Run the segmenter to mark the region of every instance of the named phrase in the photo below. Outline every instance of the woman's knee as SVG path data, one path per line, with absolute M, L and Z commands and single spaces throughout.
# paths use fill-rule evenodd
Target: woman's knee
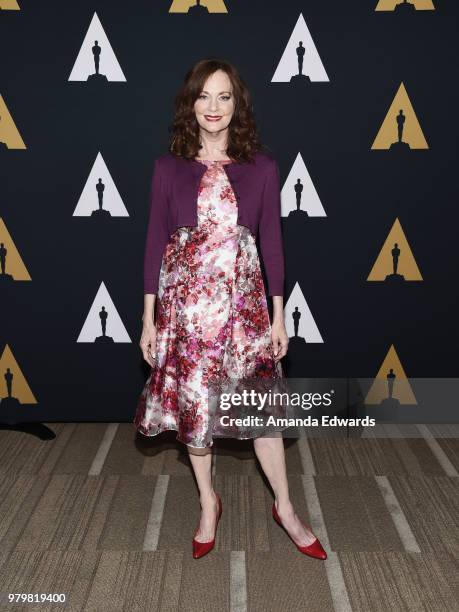
M 199 448 L 197 447 L 193 447 L 189 445 L 186 445 L 189 453 L 190 454 L 201 456 L 204 456 L 212 452 L 212 448 L 210 447 Z
M 282 432 L 277 431 L 272 433 L 268 436 L 261 436 L 253 439 L 254 446 L 263 447 L 271 447 L 283 443 L 283 439 Z M 280 438 L 282 442 L 279 441 Z

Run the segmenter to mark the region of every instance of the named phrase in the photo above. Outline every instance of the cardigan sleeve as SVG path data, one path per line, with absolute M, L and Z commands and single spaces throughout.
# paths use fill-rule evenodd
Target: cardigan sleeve
M 150 206 L 144 254 L 144 294 L 156 294 L 158 290 L 159 276 L 162 260 L 164 250 L 169 240 L 169 235 L 167 222 L 168 206 L 167 196 L 164 191 L 161 170 L 160 161 L 156 159 L 154 165 L 149 198 Z
M 266 181 L 264 186 L 262 208 L 259 225 L 260 248 L 266 273 L 268 285 L 268 295 L 282 296 L 284 283 L 284 258 L 281 225 L 280 177 L 278 165 L 276 160 L 272 159 L 268 169 Z

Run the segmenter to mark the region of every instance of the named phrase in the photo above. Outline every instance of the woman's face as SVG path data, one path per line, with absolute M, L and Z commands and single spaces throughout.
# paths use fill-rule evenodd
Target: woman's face
M 204 85 L 203 89 L 195 102 L 194 107 L 197 120 L 200 128 L 210 133 L 216 133 L 227 128 L 231 120 L 234 110 L 235 103 L 233 95 L 231 82 L 225 71 L 218 70 L 209 76 Z

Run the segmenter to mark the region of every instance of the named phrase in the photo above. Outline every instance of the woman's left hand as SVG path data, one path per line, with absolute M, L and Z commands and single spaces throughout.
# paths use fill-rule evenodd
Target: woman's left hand
M 271 335 L 274 349 L 275 361 L 277 362 L 287 354 L 288 348 L 289 339 L 287 334 L 283 320 L 274 321 L 272 325 L 272 333 Z

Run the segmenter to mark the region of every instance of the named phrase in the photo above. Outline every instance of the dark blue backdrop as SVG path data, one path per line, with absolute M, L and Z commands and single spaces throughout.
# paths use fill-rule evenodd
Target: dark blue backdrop
M 31 420 L 131 420 L 147 371 L 138 347 L 143 306 L 142 271 L 150 179 L 154 157 L 166 151 L 174 97 L 185 72 L 194 61 L 214 54 L 236 63 L 252 92 L 261 137 L 276 155 L 283 183 L 298 152 L 302 154 L 328 216 L 302 225 L 283 219 L 286 266 L 285 302 L 298 281 L 325 342 L 291 350 L 284 363 L 288 376 L 374 376 L 392 343 L 408 377 L 458 376 L 457 203 L 458 88 L 457 83 L 457 6 L 452 2 L 409 16 L 374 12 L 376 0 L 356 3 L 255 0 L 248 2 L 226 1 L 229 15 L 212 15 L 199 19 L 167 12 L 171 2 L 138 0 L 130 2 L 80 0 L 74 3 L 21 1 L 21 12 L 0 11 L 0 91 L 28 148 L 0 154 L 1 179 L 0 190 L 1 214 L 31 275 L 32 282 L 17 282 L 1 292 L 1 351 L 8 344 L 39 403 L 30 407 Z M 67 80 L 95 10 L 128 81 L 96 89 Z M 430 148 L 399 157 L 370 148 L 401 81 L 405 85 Z M 331 82 L 301 87 L 270 81 L 301 11 L 306 21 Z M 93 224 L 90 217 L 71 216 L 97 152 L 101 151 L 131 216 L 114 218 L 106 225 Z M 365 281 L 394 218 L 399 217 L 424 280 L 397 286 Z M 105 283 L 133 343 L 104 346 L 76 341 L 101 281 Z

